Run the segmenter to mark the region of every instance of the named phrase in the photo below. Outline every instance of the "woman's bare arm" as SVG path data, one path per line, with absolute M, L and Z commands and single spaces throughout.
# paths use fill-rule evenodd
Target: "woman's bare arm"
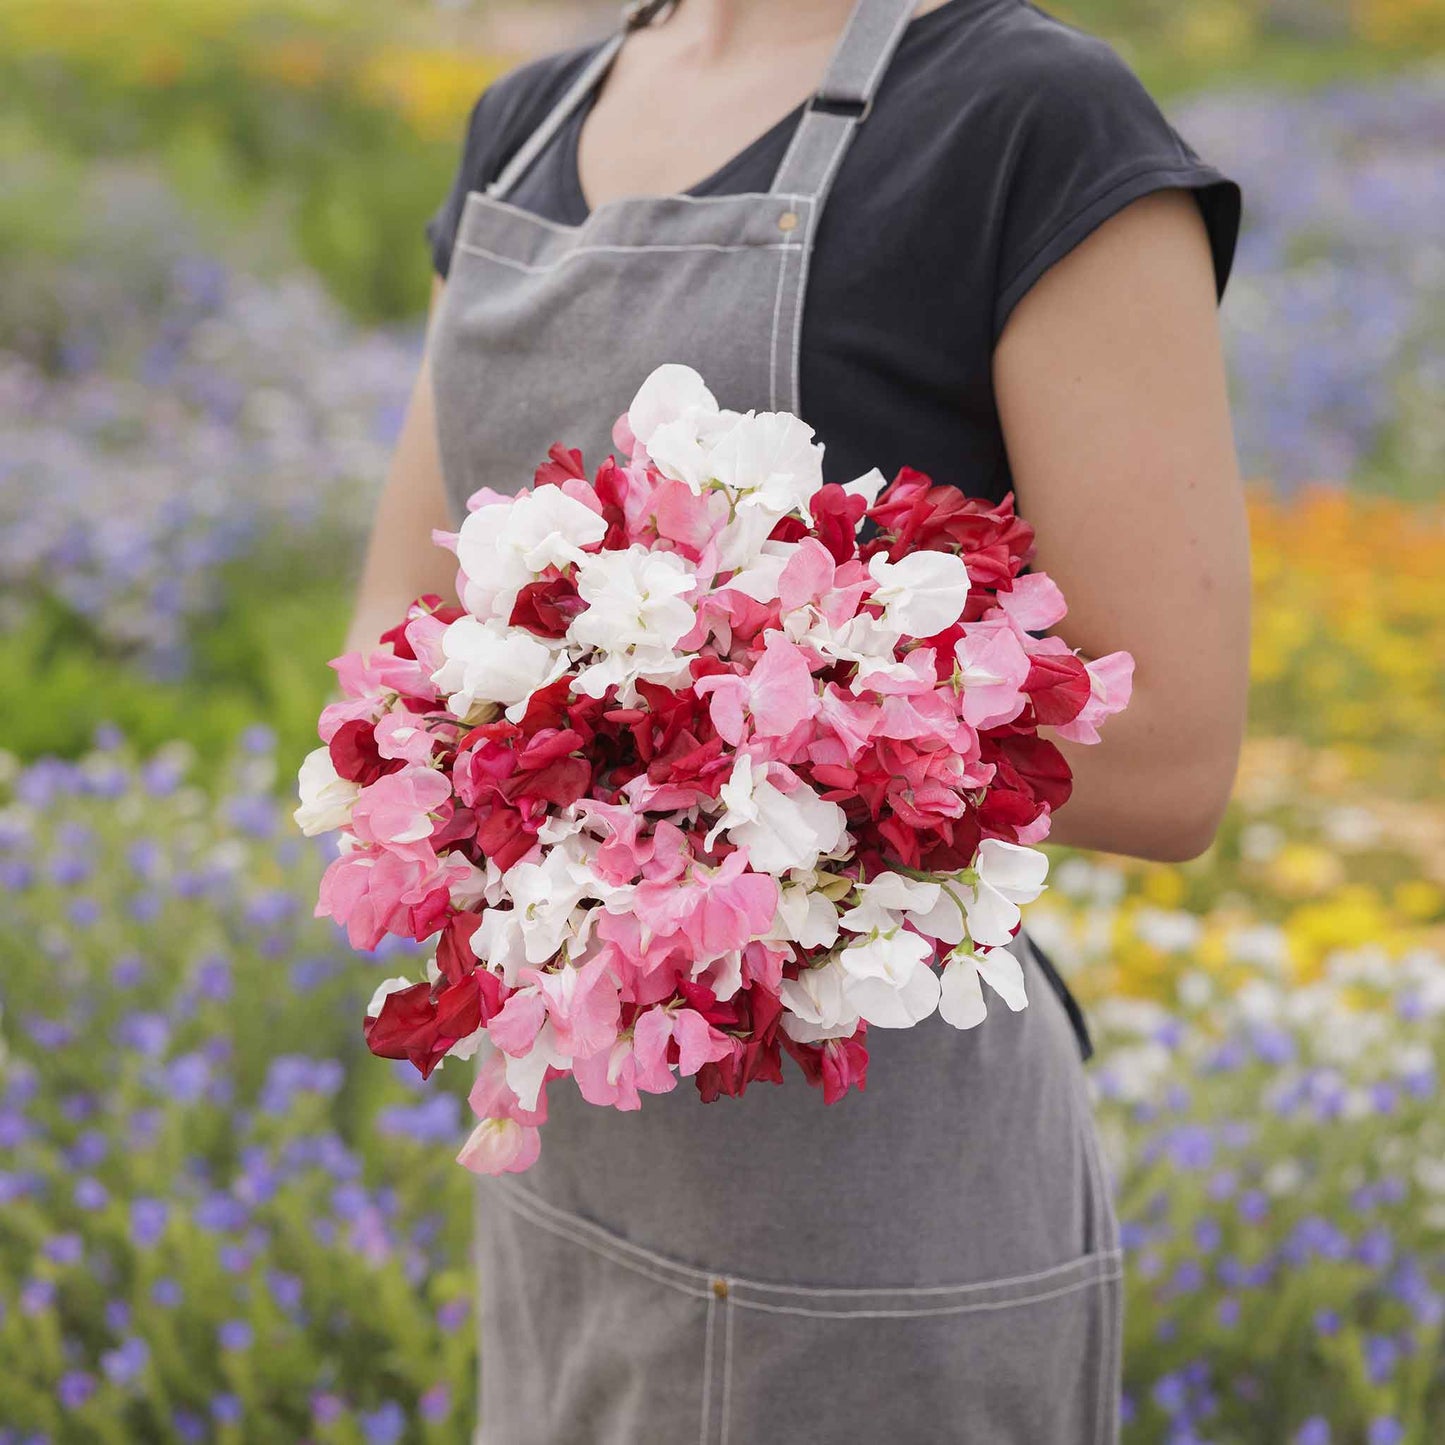
M 1198 204 L 1187 190 L 1172 188 L 1146 194 L 1117 212 L 1044 273 L 1014 308 L 994 353 L 994 382 L 1020 514 L 1036 528 L 1036 568 L 1051 574 L 1063 591 L 1070 611 L 1052 631 L 1089 659 L 1123 648 L 1135 658 L 1133 699 L 1125 711 L 1105 721 L 1098 745 L 1080 745 L 1053 736 L 1074 774 L 1074 794 L 1056 818 L 1050 841 L 1162 861 L 1182 861 L 1202 854 L 1217 832 L 1235 777 L 1246 723 L 1251 583 L 1247 518 L 1228 405 L 1211 258 Z
M 431 540 L 432 528 L 454 530 L 443 487 L 437 444 L 428 344 L 418 371 L 385 485 L 377 504 L 344 650 L 375 651 L 380 634 L 400 622 L 410 602 L 428 591 L 455 605 L 456 558 Z M 428 320 L 428 336 L 445 285 L 441 278 L 434 274 Z

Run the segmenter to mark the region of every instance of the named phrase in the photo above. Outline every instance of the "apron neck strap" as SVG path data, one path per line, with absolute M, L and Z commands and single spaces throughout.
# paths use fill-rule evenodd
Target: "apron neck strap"
M 868 115 L 877 86 L 918 0 L 856 0 L 830 59 L 822 82 L 808 102 L 772 184 L 773 195 L 819 196 L 825 189 L 857 125 Z M 485 186 L 485 194 L 499 198 L 507 192 L 604 75 L 630 31 L 650 19 L 653 7 L 646 4 L 627 8 L 624 24 L 606 41 L 494 179 Z
M 630 20 L 607 40 L 574 80 L 539 126 L 535 128 L 501 171 L 484 189 L 487 196 L 502 197 L 520 177 L 574 110 L 601 79 L 633 25 Z
M 814 198 L 824 193 L 858 125 L 869 115 L 878 84 L 917 5 L 917 0 L 857 0 L 831 57 L 822 82 L 808 102 L 772 183 L 772 194 Z

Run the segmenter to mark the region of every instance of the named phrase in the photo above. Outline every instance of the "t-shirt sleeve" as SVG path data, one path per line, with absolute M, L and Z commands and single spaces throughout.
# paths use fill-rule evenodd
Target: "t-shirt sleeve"
M 1241 218 L 1242 192 L 1238 182 L 1199 156 L 1168 120 L 1136 74 L 1110 44 L 1085 32 L 1055 25 L 1015 59 L 1020 72 L 1012 78 L 1012 93 L 1021 98 L 1011 128 L 1000 209 L 993 330 L 995 344 L 1014 306 L 1042 274 L 1107 219 L 1131 201 L 1151 191 L 1169 187 L 1189 188 L 1200 207 L 1211 247 L 1217 300 L 1222 300 L 1232 266 Z
M 459 163 L 448 192 L 423 227 L 435 272 L 444 278 L 448 275 L 454 241 L 468 192 L 484 185 L 496 140 L 495 128 L 490 117 L 489 88 L 484 90 L 472 107 L 466 121 Z

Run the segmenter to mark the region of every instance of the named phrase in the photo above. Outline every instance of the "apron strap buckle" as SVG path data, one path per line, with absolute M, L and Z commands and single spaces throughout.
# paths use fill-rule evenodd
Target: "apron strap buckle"
M 860 123 L 867 119 L 873 109 L 873 96 L 870 92 L 866 97 L 848 96 L 830 96 L 821 90 L 816 92 L 809 98 L 807 109 L 827 114 L 840 115 Z

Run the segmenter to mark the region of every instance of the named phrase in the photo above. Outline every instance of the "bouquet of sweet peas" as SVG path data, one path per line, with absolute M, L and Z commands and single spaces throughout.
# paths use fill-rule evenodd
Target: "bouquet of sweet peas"
M 334 659 L 342 694 L 320 714 L 320 746 L 302 764 L 297 822 L 308 835 L 339 829 L 341 850 L 324 874 L 316 913 L 343 924 L 354 948 L 373 950 L 387 933 L 436 942 L 423 980 L 389 979 L 378 988 L 362 1025 L 371 1051 L 430 1072 L 449 1057 L 476 1060 L 470 1103 L 479 1120 L 457 1159 L 475 1172 L 523 1171 L 538 1157 L 548 1083 L 568 1078 L 589 1103 L 626 1110 L 690 1077 L 708 1102 L 759 1080 L 781 1083 L 784 1052 L 830 1103 L 866 1083 L 868 1028 L 911 1027 L 935 1012 L 962 1030 L 985 1018 L 984 981 L 1014 1010 L 1027 1004 L 1021 968 L 1007 945 L 1045 882 L 1047 857 L 1035 848 L 1072 786 L 1067 764 L 1039 727 L 1086 744 L 1130 696 L 1133 659 L 1121 651 L 1087 662 L 1045 630 L 1066 612 L 1058 587 L 1026 567 L 1034 535 L 1007 498 L 992 506 L 905 468 L 887 485 L 876 470 L 845 485 L 822 481 L 822 447 L 798 416 L 722 409 L 697 371 L 669 363 L 649 375 L 612 431 L 617 451 L 589 477 L 579 452 L 555 445 L 526 491 L 474 493 L 459 531 L 433 534 L 457 555 L 459 608 L 422 596 L 373 652 Z

